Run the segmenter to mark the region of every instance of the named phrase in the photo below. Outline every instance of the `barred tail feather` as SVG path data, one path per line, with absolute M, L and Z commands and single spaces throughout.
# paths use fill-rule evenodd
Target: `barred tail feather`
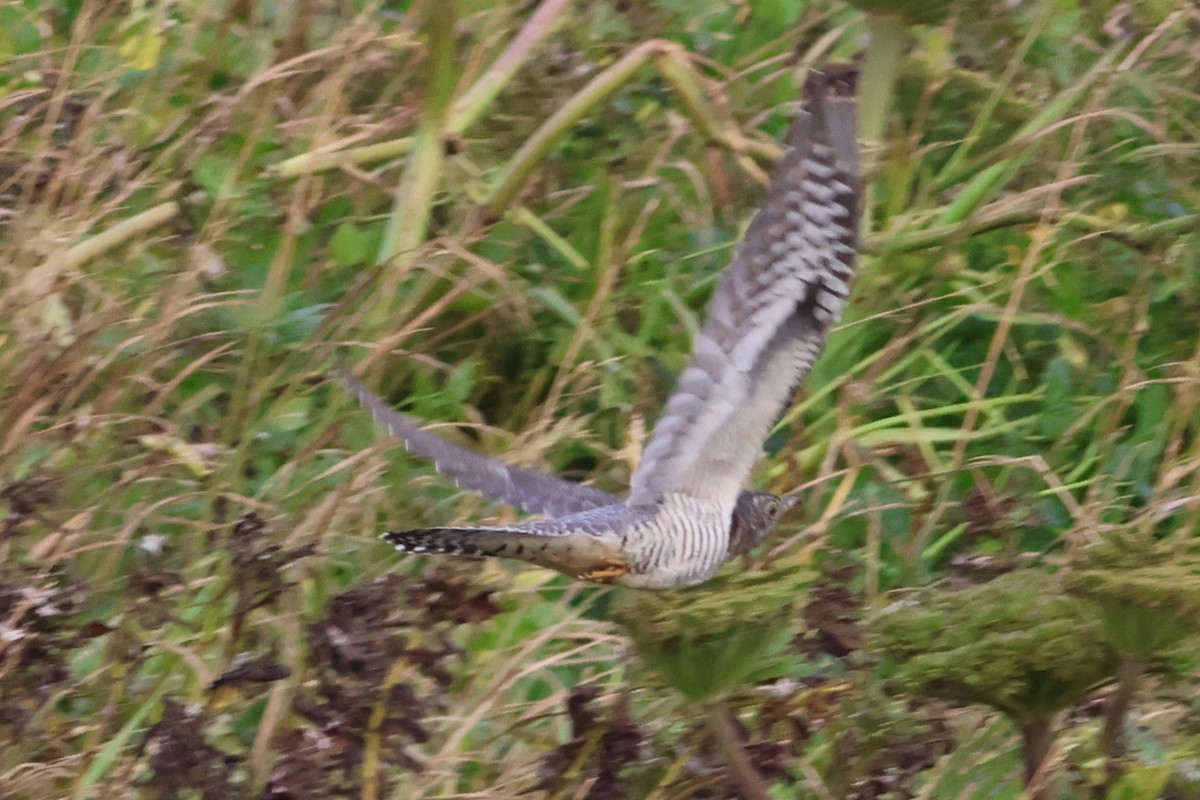
M 519 557 L 523 551 L 512 539 L 515 534 L 482 531 L 476 528 L 427 528 L 404 531 L 390 531 L 382 534 L 382 538 L 401 552 L 416 554 L 452 555 L 478 558 L 493 557 L 508 557 L 511 549 L 513 556 Z
M 598 567 L 608 568 L 621 561 L 619 541 L 615 537 L 572 534 L 549 536 L 499 528 L 443 527 L 387 532 L 381 537 L 402 552 L 423 555 L 446 555 L 475 558 L 493 557 L 515 559 L 562 572 L 577 578 L 591 578 Z

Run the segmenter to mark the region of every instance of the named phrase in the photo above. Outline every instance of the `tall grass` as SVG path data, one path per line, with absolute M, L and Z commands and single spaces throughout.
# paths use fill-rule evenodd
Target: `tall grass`
M 1174 544 L 1194 538 L 1197 521 L 1198 159 L 1196 9 L 1168 4 L 951 3 L 943 20 L 918 26 L 835 2 L 360 3 L 14 3 L 0 16 L 0 514 L 0 785 L 10 797 L 226 796 L 497 797 L 725 797 L 765 790 L 773 797 L 1019 797 L 1025 774 L 1014 727 L 985 706 L 911 705 L 878 662 L 889 658 L 861 626 L 911 588 L 970 585 L 1008 571 L 1070 571 L 1091 545 L 1134 532 Z M 756 485 L 807 496 L 746 580 L 790 580 L 797 602 L 766 671 L 723 686 L 714 711 L 685 700 L 644 642 L 613 623 L 614 593 L 508 565 L 395 559 L 375 535 L 387 527 L 510 517 L 513 513 L 457 491 L 383 438 L 325 371 L 347 362 L 393 402 L 479 450 L 621 491 L 686 354 L 709 292 L 758 200 L 804 72 L 879 47 L 866 59 L 877 131 L 865 142 L 871 199 L 852 310 L 768 444 Z M 1193 797 L 1196 762 L 1191 636 L 1140 661 L 1146 676 L 1118 719 L 1125 747 L 1107 746 L 1106 688 L 1064 719 L 1030 790 L 1057 797 Z

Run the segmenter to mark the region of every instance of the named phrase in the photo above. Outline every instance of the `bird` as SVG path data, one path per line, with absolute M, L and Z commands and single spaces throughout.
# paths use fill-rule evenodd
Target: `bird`
M 715 289 L 689 359 L 631 477 L 629 494 L 623 499 L 595 488 L 496 461 L 445 441 L 393 409 L 346 371 L 340 375 L 379 424 L 460 486 L 548 518 L 494 526 L 445 526 L 385 532 L 382 537 L 403 553 L 510 558 L 555 570 L 580 580 L 654 590 L 690 587 L 707 581 L 730 559 L 751 549 L 766 538 L 797 498 L 742 490 L 770 430 L 823 349 L 826 335 L 843 313 L 854 280 L 861 195 L 857 139 L 857 112 L 851 73 L 811 74 L 785 143 L 788 149 L 774 172 L 767 196 Z
M 592 509 L 619 505 L 623 501 L 617 496 L 591 486 L 566 480 L 544 473 L 507 464 L 451 443 L 423 429 L 416 420 L 395 410 L 351 373 L 339 369 L 336 375 L 352 392 L 378 425 L 403 444 L 407 451 L 432 463 L 439 473 L 449 478 L 460 488 L 471 490 L 484 497 L 511 505 L 527 513 L 559 517 Z M 729 559 L 744 555 L 770 536 L 779 521 L 799 500 L 797 496 L 779 496 L 768 492 L 742 491 L 734 511 L 730 537 Z

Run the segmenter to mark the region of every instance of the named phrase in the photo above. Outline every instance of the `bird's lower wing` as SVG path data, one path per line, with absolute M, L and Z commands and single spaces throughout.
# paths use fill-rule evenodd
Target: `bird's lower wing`
M 679 379 L 631 481 L 630 506 L 653 505 L 669 492 L 694 496 L 731 508 L 761 451 L 762 443 L 795 388 L 821 351 L 827 331 L 841 315 L 852 283 L 858 228 L 860 181 L 858 170 L 855 105 L 847 82 L 810 78 L 804 107 L 797 115 L 787 141 L 791 148 L 776 171 L 769 194 L 713 295 L 689 364 Z
M 458 446 L 424 430 L 412 419 L 394 410 L 350 373 L 341 370 L 337 375 L 356 396 L 360 403 L 389 434 L 401 441 L 410 453 L 432 462 L 437 471 L 454 481 L 459 487 L 474 491 L 490 499 L 510 504 L 529 513 L 558 517 L 621 503 L 620 499 L 603 491 L 531 470 L 508 465 Z

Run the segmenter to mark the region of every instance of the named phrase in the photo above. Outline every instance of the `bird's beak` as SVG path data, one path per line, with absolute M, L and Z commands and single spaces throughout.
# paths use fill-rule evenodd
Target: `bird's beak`
M 799 503 L 801 499 L 799 495 L 794 494 L 792 495 L 785 495 L 780 498 L 783 507 L 780 516 L 787 513 L 789 511 Z

